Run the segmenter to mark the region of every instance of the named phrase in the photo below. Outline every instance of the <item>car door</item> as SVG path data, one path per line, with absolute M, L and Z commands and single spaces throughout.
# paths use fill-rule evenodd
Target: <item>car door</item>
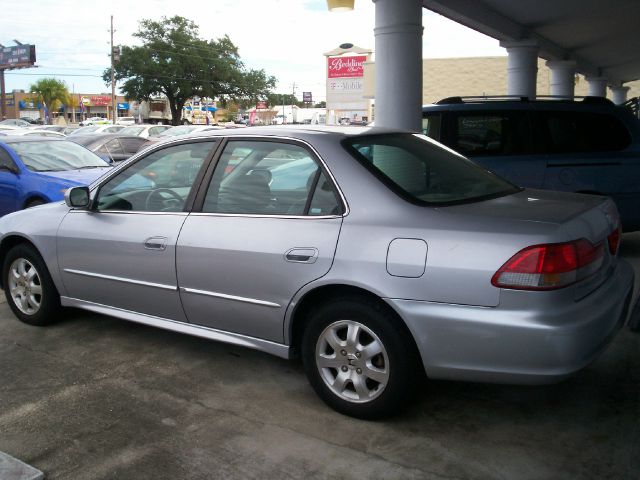
M 19 183 L 18 167 L 6 149 L 0 146 L 0 216 L 18 210 L 20 191 L 18 181 Z
M 331 266 L 345 209 L 344 204 L 330 177 L 320 161 L 307 146 L 299 143 L 261 139 L 239 140 L 226 143 L 206 188 L 199 193 L 198 200 L 201 210 L 190 214 L 181 230 L 177 247 L 178 284 L 185 312 L 190 322 L 221 330 L 279 342 L 283 342 L 283 321 L 286 309 L 295 293 L 304 285 L 326 274 Z
M 179 321 L 185 320 L 177 288 L 175 265 L 175 248 L 178 235 L 186 217 L 194 185 L 198 182 L 198 174 L 212 153 L 216 142 L 210 139 L 198 141 L 182 142 L 152 152 L 104 181 L 95 192 L 91 210 L 71 210 L 62 222 L 58 232 L 58 257 L 64 284 L 68 296 L 93 303 Z

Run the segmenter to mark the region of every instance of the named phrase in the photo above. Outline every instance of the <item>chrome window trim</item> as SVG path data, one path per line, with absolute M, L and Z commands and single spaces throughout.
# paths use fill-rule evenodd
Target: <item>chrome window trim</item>
M 190 214 L 191 216 L 206 217 L 210 216 L 221 217 L 235 217 L 258 218 L 267 218 L 290 219 L 305 220 L 328 219 L 338 219 L 344 217 L 341 215 L 315 216 L 287 215 L 285 214 L 253 214 L 231 213 L 196 212 Z
M 281 305 L 272 302 L 261 300 L 231 295 L 215 292 L 196 289 L 184 287 L 180 287 L 180 290 L 184 292 L 189 293 L 219 298 L 253 304 L 275 308 L 281 308 Z
M 79 270 L 64 268 L 64 272 L 77 275 L 116 281 L 119 282 L 132 284 L 152 287 L 167 290 L 176 291 L 178 290 L 177 286 L 162 284 L 131 279 L 123 277 L 114 276 Z
M 112 214 L 144 215 L 160 215 L 183 216 L 187 216 L 190 214 L 187 212 L 156 212 L 140 211 L 118 210 L 97 210 L 75 209 L 71 209 L 69 213 L 82 213 L 95 215 Z
M 287 345 L 249 336 L 215 329 L 200 325 L 186 323 L 178 321 L 131 311 L 92 302 L 69 297 L 61 296 L 61 302 L 62 306 L 79 308 L 97 313 L 108 315 L 125 320 L 173 331 L 258 350 L 286 359 L 291 358 L 291 348 Z

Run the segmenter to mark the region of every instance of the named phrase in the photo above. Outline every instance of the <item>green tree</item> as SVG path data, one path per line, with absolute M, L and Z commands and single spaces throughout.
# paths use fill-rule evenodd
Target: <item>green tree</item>
M 30 92 L 36 96 L 38 101 L 43 102 L 50 113 L 58 110 L 61 104 L 68 104 L 70 100 L 70 96 L 67 85 L 64 81 L 60 81 L 54 78 L 42 78 L 29 87 Z
M 179 124 L 183 107 L 188 99 L 196 96 L 213 98 L 221 101 L 260 98 L 266 96 L 275 85 L 276 79 L 263 71 L 246 69 L 240 58 L 237 48 L 226 35 L 217 40 L 204 40 L 198 37 L 198 26 L 192 21 L 180 16 L 170 18 L 162 17 L 160 21 L 142 20 L 138 31 L 134 35 L 142 41 L 142 46 L 123 46 L 119 61 L 115 66 L 115 79 L 123 82 L 120 87 L 126 97 L 140 101 L 163 95 L 169 100 L 173 125 Z M 110 68 L 102 75 L 106 83 L 110 85 Z

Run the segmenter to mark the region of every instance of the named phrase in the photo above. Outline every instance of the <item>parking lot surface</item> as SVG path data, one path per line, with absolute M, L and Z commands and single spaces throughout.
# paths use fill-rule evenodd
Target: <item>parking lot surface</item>
M 289 362 L 262 353 L 83 312 L 70 312 L 66 320 L 47 328 L 30 327 L 15 320 L 6 303 L 0 303 L 0 450 L 41 470 L 48 479 L 249 479 L 253 478 L 430 479 L 636 479 L 640 477 L 640 335 L 623 330 L 610 347 L 593 365 L 563 383 L 540 388 L 433 381 L 425 385 L 412 407 L 389 420 L 377 422 L 360 421 L 337 414 L 323 404 L 309 386 L 298 361 Z M 622 255 L 632 262 L 638 276 L 640 268 L 640 233 L 623 235 Z

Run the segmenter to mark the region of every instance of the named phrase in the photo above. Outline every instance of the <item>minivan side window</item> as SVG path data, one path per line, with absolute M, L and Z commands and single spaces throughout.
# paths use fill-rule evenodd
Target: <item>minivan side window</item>
M 440 141 L 441 135 L 442 116 L 440 113 L 434 114 L 423 114 L 422 125 L 422 130 L 423 134 L 437 141 Z
M 458 114 L 455 118 L 455 129 L 453 141 L 450 147 L 464 155 L 472 157 L 476 156 L 513 155 L 528 153 L 528 138 L 529 124 L 526 112 L 506 112 L 502 113 L 475 112 L 471 113 Z
M 541 153 L 549 154 L 558 153 L 573 153 L 613 151 L 622 150 L 629 146 L 631 139 L 630 135 L 626 127 L 619 119 L 612 115 L 604 113 L 567 111 L 538 111 L 536 117 L 535 144 Z

